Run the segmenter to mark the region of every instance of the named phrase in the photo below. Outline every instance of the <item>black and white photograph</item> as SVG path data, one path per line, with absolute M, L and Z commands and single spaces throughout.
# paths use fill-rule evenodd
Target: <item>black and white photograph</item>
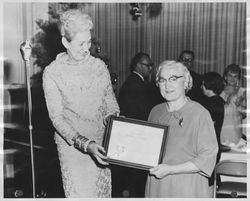
M 210 0 L 120 1 L 84 1 L 27 1 L 1 0 L 0 5 L 0 31 L 1 125 L 0 146 L 1 165 L 0 199 L 10 199 L 91 198 L 181 198 L 241 199 L 248 200 L 250 189 L 248 182 L 249 169 L 247 165 L 249 158 L 248 110 L 249 58 L 250 6 L 248 0 Z

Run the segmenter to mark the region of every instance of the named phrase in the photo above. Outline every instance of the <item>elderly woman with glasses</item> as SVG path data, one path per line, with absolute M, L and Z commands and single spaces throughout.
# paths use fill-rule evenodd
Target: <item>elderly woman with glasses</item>
M 119 113 L 119 108 L 114 95 L 109 73 L 107 68 L 103 61 L 90 55 L 89 49 L 91 45 L 91 31 L 93 24 L 90 17 L 79 10 L 69 10 L 60 14 L 60 29 L 62 37 L 62 43 L 66 49 L 66 52 L 60 53 L 52 63 L 46 67 L 43 76 L 43 86 L 49 115 L 55 128 L 55 141 L 57 146 L 61 169 L 64 190 L 66 197 L 74 198 L 87 197 L 111 197 L 111 174 L 110 170 L 107 166 L 106 158 L 103 153 L 105 152 L 104 148 L 101 146 L 103 139 L 105 127 L 105 117 L 110 114 Z
M 206 197 L 212 197 L 211 186 L 209 189 L 208 179 L 211 175 L 215 166 L 218 147 L 215 131 L 211 117 L 208 111 L 198 103 L 189 99 L 185 94 L 192 86 L 192 79 L 188 70 L 182 63 L 173 61 L 164 61 L 159 66 L 156 76 L 156 80 L 160 89 L 161 94 L 167 102 L 155 106 L 151 111 L 147 121 L 169 126 L 167 141 L 162 163 L 155 167 L 151 168 L 148 176 L 146 188 L 146 197 L 166 197 L 170 198 L 189 197 L 195 198 Z

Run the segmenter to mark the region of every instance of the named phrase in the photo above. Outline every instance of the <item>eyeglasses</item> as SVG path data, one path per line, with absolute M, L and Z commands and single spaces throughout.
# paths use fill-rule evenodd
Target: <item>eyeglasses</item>
M 153 66 L 153 64 L 148 64 L 140 62 L 140 64 L 147 66 L 149 68 Z
M 174 75 L 172 76 L 167 79 L 160 77 L 158 81 L 158 82 L 160 85 L 165 84 L 168 80 L 168 84 L 169 83 L 173 84 L 177 82 L 178 79 L 183 77 L 185 76 L 176 76 Z
M 181 58 L 181 61 L 186 62 L 190 62 L 194 60 L 191 58 Z

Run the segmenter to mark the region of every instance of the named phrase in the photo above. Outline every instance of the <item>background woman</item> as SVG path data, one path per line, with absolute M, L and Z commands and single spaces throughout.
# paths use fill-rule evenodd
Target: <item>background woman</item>
M 173 61 L 165 61 L 160 64 L 156 77 L 162 95 L 167 101 L 156 106 L 151 110 L 148 121 L 169 126 L 168 136 L 167 140 L 165 153 L 162 164 L 150 169 L 150 173 L 148 177 L 146 188 L 146 197 L 212 197 L 212 193 L 209 188 L 208 181 L 208 177 L 210 177 L 215 165 L 218 147 L 213 123 L 208 111 L 198 103 L 193 101 L 186 97 L 185 93 L 192 87 L 192 79 L 188 70 L 182 63 Z
M 93 26 L 92 22 L 89 16 L 80 12 L 79 10 L 70 10 L 60 14 L 60 29 L 62 37 L 62 43 L 68 52 L 60 53 L 52 63 L 46 67 L 43 77 L 43 86 L 48 109 L 50 117 L 56 130 L 55 135 L 62 175 L 63 184 L 66 197 L 111 197 L 111 174 L 109 169 L 104 166 L 108 164 L 103 160 L 106 158 L 103 154 L 106 150 L 101 146 L 105 129 L 104 122 L 105 116 L 120 112 L 113 92 L 109 73 L 103 61 L 91 56 L 89 50 L 91 43 L 91 30 Z
M 224 82 L 222 76 L 216 72 L 208 72 L 203 75 L 202 85 L 202 89 L 205 96 L 207 97 L 203 103 L 203 105 L 209 112 L 213 121 L 215 129 L 218 145 L 219 149 L 216 162 L 217 163 L 219 162 L 223 149 L 221 145 L 220 136 L 222 126 L 224 118 L 224 108 L 225 102 L 220 96 L 220 95 L 224 88 Z M 209 184 L 212 186 L 214 183 L 214 173 L 213 173 L 209 180 Z M 220 183 L 220 178 L 221 177 L 217 176 L 217 184 Z
M 221 96 L 225 101 L 226 102 L 225 107 L 225 114 L 224 121 L 222 126 L 221 135 L 221 143 L 227 145 L 234 145 L 238 144 L 242 137 L 242 119 L 246 117 L 246 112 L 245 114 L 246 106 L 246 91 L 244 88 L 240 87 L 241 69 L 239 65 L 233 64 L 229 64 L 231 65 L 227 66 L 224 72 L 223 77 L 226 83 L 226 84 L 225 88 L 221 94 Z
M 220 135 L 222 126 L 224 118 L 224 108 L 225 102 L 220 96 L 220 95 L 224 88 L 224 82 L 222 76 L 216 72 L 208 72 L 203 75 L 202 88 L 204 95 L 207 97 L 204 102 L 204 106 L 209 112 L 213 121 L 217 138 L 219 149 L 217 160 L 217 162 L 219 161 L 220 157 L 220 146 L 221 148 Z

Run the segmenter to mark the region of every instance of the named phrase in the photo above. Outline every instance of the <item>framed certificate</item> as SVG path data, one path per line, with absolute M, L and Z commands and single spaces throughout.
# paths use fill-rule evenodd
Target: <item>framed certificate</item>
M 105 155 L 108 157 L 108 162 L 113 164 L 147 170 L 161 163 L 164 153 L 166 141 L 167 139 L 168 127 L 166 126 L 155 124 L 144 121 L 127 118 L 123 117 L 111 116 L 108 123 L 105 134 L 104 141 L 103 145 L 106 151 Z

